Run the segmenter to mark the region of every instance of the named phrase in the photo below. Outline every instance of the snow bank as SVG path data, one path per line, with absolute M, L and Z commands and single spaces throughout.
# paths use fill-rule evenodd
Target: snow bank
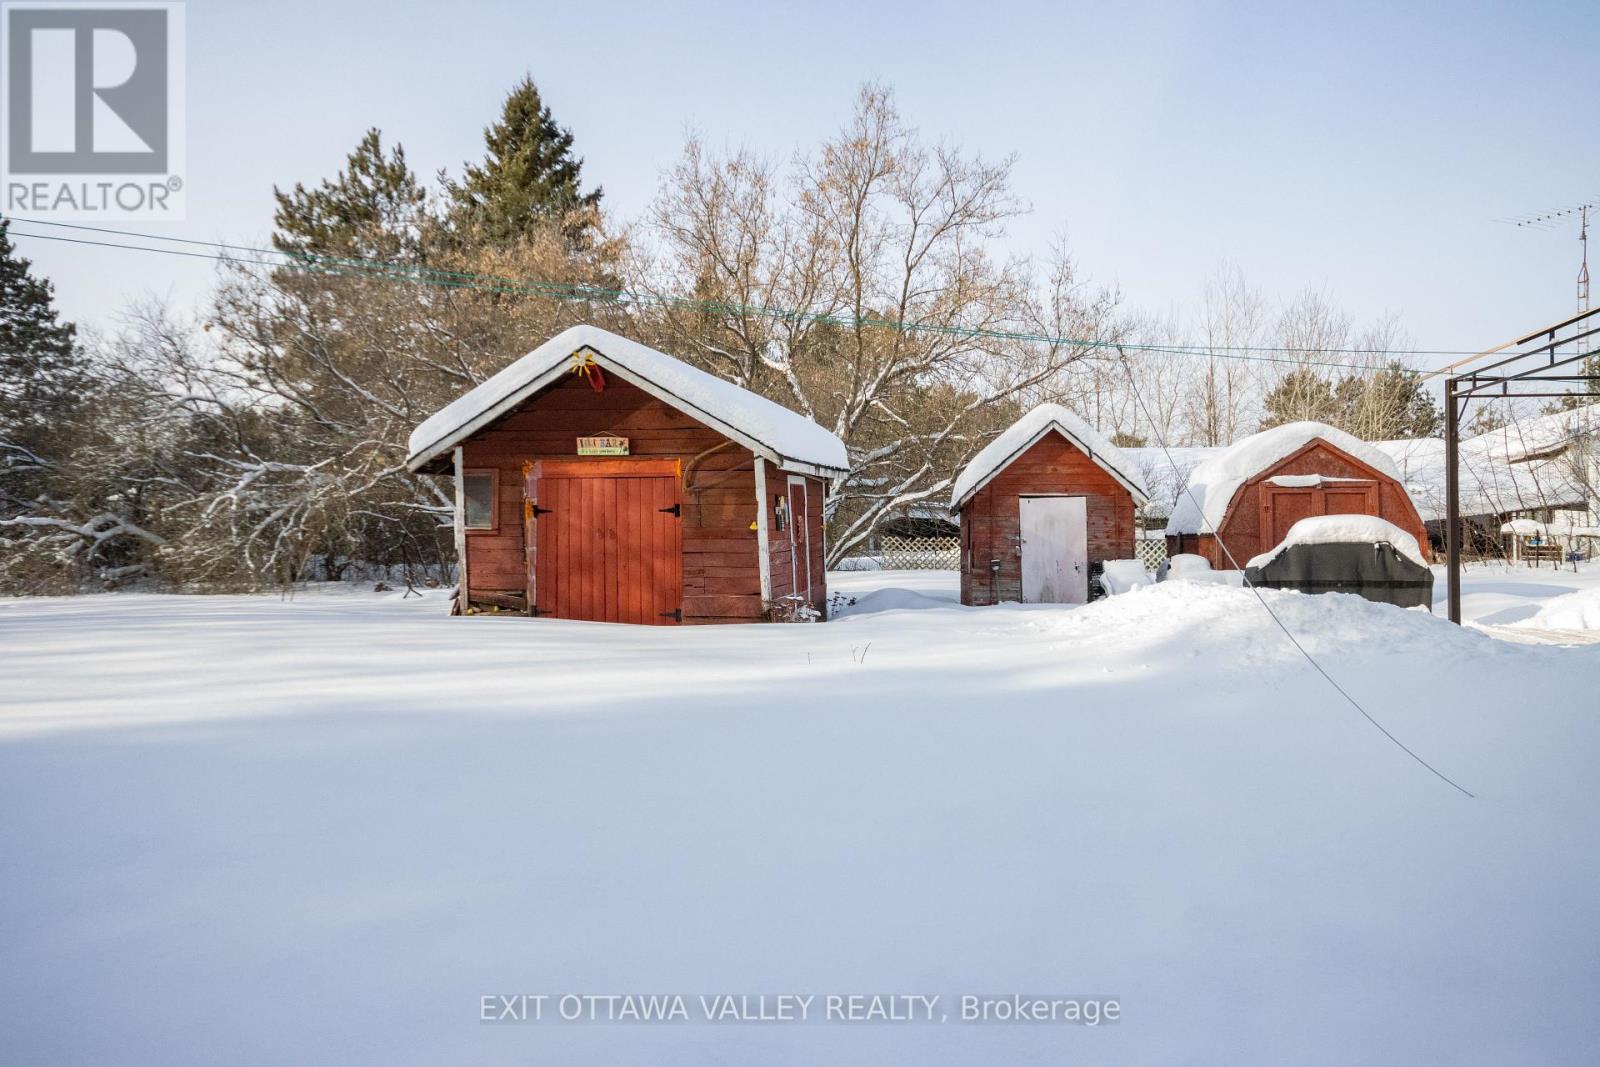
M 828 591 L 836 606 L 831 618 L 893 610 L 959 606 L 959 576 L 956 571 L 930 570 L 887 570 L 874 568 L 828 572 Z M 844 602 L 855 600 L 853 605 Z
M 1022 417 L 977 454 L 958 475 L 951 495 L 951 509 L 957 510 L 988 481 L 1050 431 L 1058 432 L 1087 455 L 1133 494 L 1136 506 L 1142 506 L 1150 497 L 1139 465 L 1078 416 L 1062 405 L 1048 403 L 1040 405 Z
M 1244 587 L 1244 573 L 1239 570 L 1214 570 L 1205 557 L 1189 553 L 1179 553 L 1169 558 L 1165 580 L 1171 582 L 1207 584 Z
M 1600 630 L 1600 588 L 1588 588 L 1557 597 L 1548 601 L 1530 618 L 1516 624 L 1523 627 L 1550 630 L 1583 631 Z
M 1179 575 L 1169 575 L 1169 581 L 1228 586 L 1242 588 L 1244 584 L 1244 573 L 1240 570 L 1208 570 Z
M 888 612 L 814 626 L 636 627 L 544 620 L 443 617 L 435 601 L 376 596 L 126 596 L 0 601 L 0 858 L 0 1028 L 8 1063 L 211 1064 L 732 1064 L 1579 1063 L 1593 1060 L 1600 823 L 1593 787 L 1600 750 L 1600 650 L 1520 646 L 1355 597 L 1262 593 L 1320 664 L 1399 738 L 1480 795 L 1462 799 L 1385 740 L 1312 669 L 1245 591 L 1168 582 L 1077 608 L 1035 606 Z M 871 991 L 943 995 L 944 1025 L 563 1023 L 550 999 L 542 1022 L 480 1023 L 483 995 L 634 992 L 711 993 L 839 993 Z M 1117 995 L 1127 1010 L 1116 1026 L 963 1025 L 952 997 L 1008 993 Z M 843 575 L 861 595 L 911 582 L 930 594 L 948 575 Z
M 1211 565 L 1208 559 L 1197 554 L 1187 553 L 1177 553 L 1168 558 L 1168 574 L 1172 577 L 1183 578 L 1212 571 Z
M 854 597 L 854 603 L 841 606 L 834 614 L 835 619 L 894 611 L 908 611 L 951 608 L 959 605 L 957 600 L 941 596 L 932 595 L 912 589 L 891 587 L 879 589 Z
M 408 465 L 413 471 L 569 372 L 573 353 L 588 347 L 603 370 L 612 372 L 740 442 L 784 468 L 815 468 L 822 473 L 843 473 L 849 466 L 843 441 L 814 422 L 774 402 L 656 350 L 594 326 L 582 325 L 565 330 L 426 419 L 410 436 Z
M 1259 568 L 1269 564 L 1288 548 L 1295 545 L 1347 543 L 1389 543 L 1402 555 L 1421 566 L 1428 566 L 1415 537 L 1384 519 L 1369 515 L 1336 514 L 1310 517 L 1295 522 L 1279 544 L 1249 560 L 1246 568 Z
M 1127 560 L 1108 560 L 1104 562 L 1101 578 L 1101 583 L 1108 595 L 1115 595 L 1154 584 L 1143 562 L 1137 559 Z
M 1399 479 L 1398 469 L 1389 454 L 1346 432 L 1321 423 L 1308 421 L 1287 424 L 1269 429 L 1243 439 L 1216 456 L 1197 465 L 1190 475 L 1187 490 L 1178 496 L 1165 531 L 1167 535 L 1214 533 L 1220 526 L 1234 494 L 1243 483 L 1315 440 L 1320 439 L 1388 476 Z

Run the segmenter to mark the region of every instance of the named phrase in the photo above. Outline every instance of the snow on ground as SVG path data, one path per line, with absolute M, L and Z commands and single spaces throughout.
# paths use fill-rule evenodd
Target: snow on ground
M 825 625 L 662 629 L 442 615 L 443 599 L 314 591 L 295 598 L 132 596 L 0 601 L 0 858 L 0 1029 L 9 1063 L 1121 1063 L 1576 1062 L 1590 1057 L 1600 981 L 1600 707 L 1600 647 L 1524 646 L 1354 597 L 1266 594 L 1313 655 L 1398 736 L 1479 795 L 1466 800 L 1391 746 L 1311 672 L 1244 589 L 1174 582 L 1075 609 L 1042 606 L 965 609 L 954 603 L 953 576 L 887 572 L 832 576 L 832 591 L 856 597 L 855 613 Z M 937 993 L 951 1020 L 940 1025 L 480 1023 L 485 993 Z M 1117 996 L 1123 1020 L 1110 1026 L 960 1024 L 951 997 L 1009 993 Z M 1468 603 L 1498 615 L 1594 577 L 1523 574 L 1473 577 Z
M 1498 637 L 1514 640 L 1527 639 L 1527 631 L 1520 625 L 1535 617 L 1548 602 L 1578 591 L 1600 589 L 1600 562 L 1591 561 L 1575 571 L 1569 564 L 1558 568 L 1547 565 L 1496 563 L 1468 564 L 1463 568 L 1462 589 L 1462 621 L 1486 630 Z M 1447 589 L 1443 567 L 1435 566 L 1434 604 L 1436 613 L 1444 615 Z M 1583 633 L 1572 633 L 1573 640 L 1585 640 Z M 1600 631 L 1594 631 L 1593 637 L 1600 640 Z
M 1532 616 L 1518 625 L 1547 630 L 1582 631 L 1600 631 L 1600 588 L 1586 588 L 1557 597 L 1547 602 Z

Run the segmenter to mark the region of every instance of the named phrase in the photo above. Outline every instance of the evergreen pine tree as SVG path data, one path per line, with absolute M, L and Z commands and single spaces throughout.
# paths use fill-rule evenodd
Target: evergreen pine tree
M 1265 414 L 1261 424 L 1262 429 L 1298 421 L 1310 420 L 1330 423 L 1336 420 L 1340 405 L 1335 397 L 1333 384 L 1313 367 L 1299 367 L 1284 375 L 1264 398 Z
M 1383 368 L 1369 372 L 1350 374 L 1340 381 L 1335 391 L 1338 410 L 1331 421 L 1341 428 L 1369 440 L 1386 440 L 1434 437 L 1443 431 L 1443 415 L 1438 404 L 1420 383 L 1418 373 L 1394 360 Z
M 367 131 L 334 180 L 324 180 L 318 188 L 308 189 L 299 182 L 288 192 L 273 188 L 277 204 L 273 242 L 278 249 L 289 253 L 413 262 L 420 258 L 427 194 L 406 162 L 403 147 L 397 145 L 387 154 L 382 147 L 380 131 L 375 128 Z
M 83 359 L 76 345 L 74 324 L 58 321 L 51 282 L 33 275 L 30 261 L 17 255 L 8 234 L 9 222 L 0 219 L 0 443 L 14 463 L 25 438 L 37 438 L 30 430 L 40 430 L 76 403 L 84 383 Z M 5 463 L 9 456 L 0 454 L 0 463 Z
M 1588 356 L 1578 364 L 1577 374 L 1587 375 L 1588 379 L 1578 390 L 1567 395 L 1551 405 L 1551 410 L 1568 410 L 1600 403 L 1600 352 Z
M 602 191 L 597 188 L 585 193 L 580 188 L 582 160 L 572 155 L 573 134 L 557 123 L 530 76 L 525 76 L 506 98 L 499 121 L 484 129 L 487 153 L 481 165 L 466 164 L 461 183 L 450 183 L 451 220 L 457 230 L 474 242 L 500 247 L 513 243 L 537 225 L 559 224 L 570 247 L 583 250 L 592 243 Z

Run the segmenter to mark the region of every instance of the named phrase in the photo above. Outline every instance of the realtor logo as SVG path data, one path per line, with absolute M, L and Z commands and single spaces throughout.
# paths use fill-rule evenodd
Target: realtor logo
M 183 218 L 183 5 L 179 3 L 100 4 L 15 2 L 3 4 L 4 48 L 4 196 L 0 200 L 5 214 L 96 219 L 177 220 Z

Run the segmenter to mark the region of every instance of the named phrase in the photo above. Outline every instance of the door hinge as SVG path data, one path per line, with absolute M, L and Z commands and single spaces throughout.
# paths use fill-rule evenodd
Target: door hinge
M 538 504 L 532 504 L 528 511 L 529 516 L 536 519 L 539 515 L 552 513 L 552 509 L 544 508 L 537 505 Z
M 657 511 L 664 513 L 668 513 L 681 518 L 681 505 L 676 503 L 668 507 L 661 508 Z
M 529 613 L 531 617 L 539 617 L 550 613 L 535 605 L 530 608 Z
M 681 608 L 659 613 L 659 617 L 670 618 L 677 622 L 682 622 L 682 611 Z

